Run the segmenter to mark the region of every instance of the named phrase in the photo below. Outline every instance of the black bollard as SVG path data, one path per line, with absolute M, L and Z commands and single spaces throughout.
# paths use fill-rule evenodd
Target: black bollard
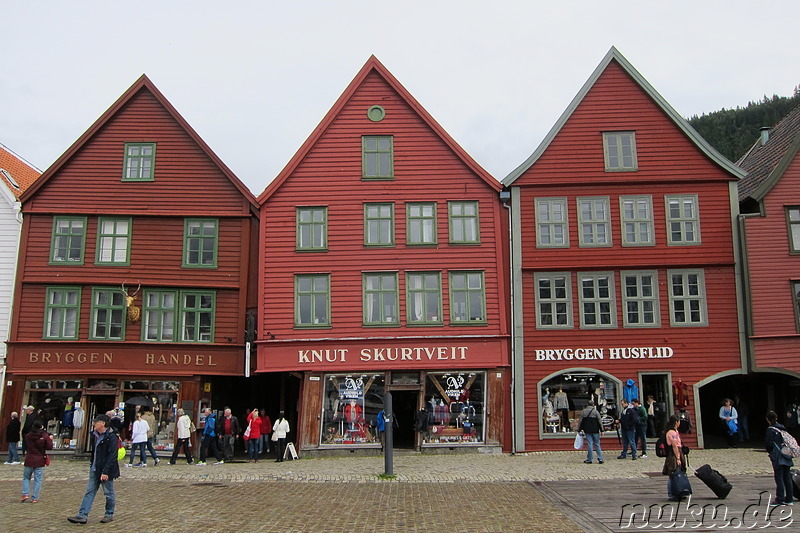
M 384 410 L 385 432 L 385 444 L 384 448 L 385 454 L 385 470 L 384 474 L 388 476 L 393 476 L 393 415 L 392 396 L 390 392 L 386 392 L 384 395 Z

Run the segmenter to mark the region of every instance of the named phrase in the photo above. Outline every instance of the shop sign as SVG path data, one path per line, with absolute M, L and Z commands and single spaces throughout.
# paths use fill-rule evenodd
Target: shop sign
M 339 384 L 339 396 L 340 400 L 363 400 L 364 390 L 364 383 L 362 378 L 355 378 L 347 377 L 344 381 Z
M 674 353 L 673 349 L 667 346 L 651 347 L 625 347 L 603 348 L 573 348 L 551 349 L 535 349 L 535 361 L 561 361 L 584 360 L 617 360 L 640 359 L 671 358 Z
M 369 363 L 393 361 L 419 361 L 468 360 L 469 346 L 432 346 L 430 347 L 367 347 L 352 355 L 347 348 L 335 349 L 310 349 L 297 351 L 299 364 L 320 363 L 345 363 L 355 361 L 365 363 Z
M 32 364 L 76 364 L 80 365 L 91 364 L 114 365 L 114 352 L 28 352 L 28 362 Z M 213 354 L 166 354 L 144 353 L 144 365 L 185 366 L 204 366 L 213 367 L 218 365 Z

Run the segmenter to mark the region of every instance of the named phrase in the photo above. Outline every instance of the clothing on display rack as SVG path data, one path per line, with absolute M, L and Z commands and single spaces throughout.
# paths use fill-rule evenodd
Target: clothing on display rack
M 634 379 L 628 379 L 625 384 L 623 388 L 623 397 L 626 401 L 630 403 L 634 399 L 639 399 L 639 389 Z

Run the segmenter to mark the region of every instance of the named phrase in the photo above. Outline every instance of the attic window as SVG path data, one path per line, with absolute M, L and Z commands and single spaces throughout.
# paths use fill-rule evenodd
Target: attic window
M 13 187 L 16 189 L 20 189 L 20 186 L 11 175 L 8 171 L 4 169 L 0 169 L 0 173 L 2 173 L 2 174 L 11 185 Z
M 374 122 L 378 122 L 384 119 L 386 113 L 383 107 L 378 105 L 374 105 L 369 108 L 367 112 L 367 115 L 370 120 Z
M 603 132 L 603 139 L 605 162 L 605 171 L 634 171 L 638 169 L 635 135 L 634 131 L 623 131 L 619 132 Z
M 127 143 L 125 146 L 125 155 L 122 181 L 154 181 L 154 164 L 156 143 Z

